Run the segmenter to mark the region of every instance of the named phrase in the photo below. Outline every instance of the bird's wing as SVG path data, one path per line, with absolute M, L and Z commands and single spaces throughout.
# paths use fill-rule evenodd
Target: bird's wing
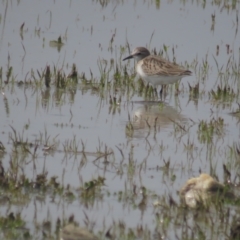
M 149 76 L 153 75 L 172 76 L 184 76 L 191 75 L 191 71 L 184 69 L 178 65 L 170 62 L 158 56 L 154 56 L 150 55 L 152 56 L 147 57 L 142 60 L 142 64 L 141 66 L 145 74 L 149 75 Z

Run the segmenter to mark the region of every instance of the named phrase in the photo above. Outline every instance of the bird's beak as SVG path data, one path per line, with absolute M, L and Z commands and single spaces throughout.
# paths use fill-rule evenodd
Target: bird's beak
M 133 55 L 131 55 L 123 59 L 124 62 L 125 60 L 133 58 Z

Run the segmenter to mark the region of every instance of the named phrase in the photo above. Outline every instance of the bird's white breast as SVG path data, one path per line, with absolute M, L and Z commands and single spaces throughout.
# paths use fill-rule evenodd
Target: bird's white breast
M 136 67 L 136 70 L 137 72 L 140 76 L 141 77 L 145 79 L 147 76 L 144 72 L 141 66 L 142 66 L 142 62 L 139 62 Z

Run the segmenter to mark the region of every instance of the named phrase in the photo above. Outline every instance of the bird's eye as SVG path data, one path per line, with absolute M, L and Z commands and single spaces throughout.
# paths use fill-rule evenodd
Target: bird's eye
M 137 52 L 137 55 L 141 55 L 140 51 L 138 54 Z

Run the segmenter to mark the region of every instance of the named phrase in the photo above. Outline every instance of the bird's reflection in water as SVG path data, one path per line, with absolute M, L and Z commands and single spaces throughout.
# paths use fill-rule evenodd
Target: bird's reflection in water
M 137 109 L 133 111 L 132 116 L 132 126 L 134 131 L 133 133 L 133 137 L 145 137 L 146 133 L 149 133 L 150 130 L 155 130 L 153 131 L 158 132 L 171 127 L 175 122 L 179 123 L 180 121 L 180 124 L 186 122 L 187 119 L 182 115 L 179 111 L 163 102 L 135 102 L 135 105 L 139 104 L 140 105 Z

